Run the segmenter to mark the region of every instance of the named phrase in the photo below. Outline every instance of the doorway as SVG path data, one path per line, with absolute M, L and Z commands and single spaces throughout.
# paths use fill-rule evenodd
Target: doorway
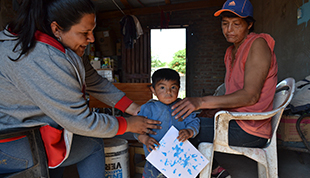
M 182 99 L 186 97 L 186 28 L 173 28 L 169 29 L 151 29 L 151 76 L 153 72 L 160 68 L 170 68 L 175 70 L 179 73 L 180 77 L 180 89 L 178 97 Z

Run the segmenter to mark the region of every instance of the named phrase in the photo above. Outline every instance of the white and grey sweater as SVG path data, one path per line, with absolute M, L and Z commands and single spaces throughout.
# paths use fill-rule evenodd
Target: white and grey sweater
M 38 41 L 34 49 L 28 55 L 24 55 L 17 61 L 10 60 L 9 57 L 16 59 L 19 55 L 19 50 L 15 54 L 12 50 L 17 42 L 17 38 L 3 30 L 0 34 L 0 117 L 0 130 L 4 130 L 10 128 L 25 127 L 48 124 L 56 128 L 64 128 L 73 133 L 86 136 L 106 138 L 115 136 L 119 127 L 117 119 L 109 115 L 90 112 L 86 101 L 83 97 L 83 85 L 86 84 L 86 92 L 113 107 L 125 94 L 119 90 L 111 83 L 107 79 L 103 78 L 93 69 L 88 60 L 83 60 L 72 51 L 68 49 L 64 49 L 56 40 L 42 33 L 37 34 Z

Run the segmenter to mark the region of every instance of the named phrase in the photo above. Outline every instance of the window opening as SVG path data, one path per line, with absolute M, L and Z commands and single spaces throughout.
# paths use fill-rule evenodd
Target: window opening
M 153 72 L 160 68 L 170 68 L 175 70 L 179 72 L 180 78 L 180 85 L 179 98 L 186 98 L 186 28 L 175 28 L 171 29 L 152 29 L 151 32 L 151 77 Z M 153 96 L 154 100 L 157 96 Z

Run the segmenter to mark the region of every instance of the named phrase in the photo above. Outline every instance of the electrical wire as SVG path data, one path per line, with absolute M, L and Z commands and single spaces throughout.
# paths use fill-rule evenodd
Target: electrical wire
M 144 8 L 145 6 L 140 0 L 137 0 Z
M 310 115 L 310 114 L 304 114 L 300 116 L 296 122 L 296 129 L 298 133 L 302 140 L 302 141 L 307 149 L 308 149 L 309 152 L 310 150 L 310 145 L 309 147 L 308 142 L 303 133 L 301 130 L 300 126 L 301 120 L 305 118 L 305 117 L 309 117 Z
M 117 7 L 123 14 L 124 15 L 126 15 L 123 11 L 114 0 L 112 0 L 113 2 Z
M 298 0 L 295 0 L 295 5 L 296 3 L 297 8 L 300 8 L 300 6 L 298 2 L 296 1 Z

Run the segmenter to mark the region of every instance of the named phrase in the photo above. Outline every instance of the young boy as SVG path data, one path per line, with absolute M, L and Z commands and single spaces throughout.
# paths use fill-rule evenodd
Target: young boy
M 174 70 L 168 68 L 164 68 L 158 70 L 153 73 L 152 78 L 152 84 L 151 89 L 155 96 L 157 96 L 158 100 L 152 100 L 141 106 L 141 109 L 138 115 L 145 116 L 150 119 L 162 121 L 162 129 L 158 130 L 153 130 L 158 134 L 154 135 L 145 134 L 141 135 L 134 135 L 138 140 L 143 143 L 144 152 L 146 156 L 154 149 L 159 146 L 159 142 L 172 125 L 179 130 L 179 136 L 177 137 L 180 142 L 183 142 L 188 139 L 194 137 L 198 134 L 200 125 L 200 120 L 193 113 L 184 120 L 177 120 L 170 114 L 172 113 L 171 106 L 181 99 L 178 98 L 178 94 L 180 86 L 180 77 L 178 73 Z M 152 165 L 147 161 L 144 167 L 143 178 L 164 178 L 165 176 Z

